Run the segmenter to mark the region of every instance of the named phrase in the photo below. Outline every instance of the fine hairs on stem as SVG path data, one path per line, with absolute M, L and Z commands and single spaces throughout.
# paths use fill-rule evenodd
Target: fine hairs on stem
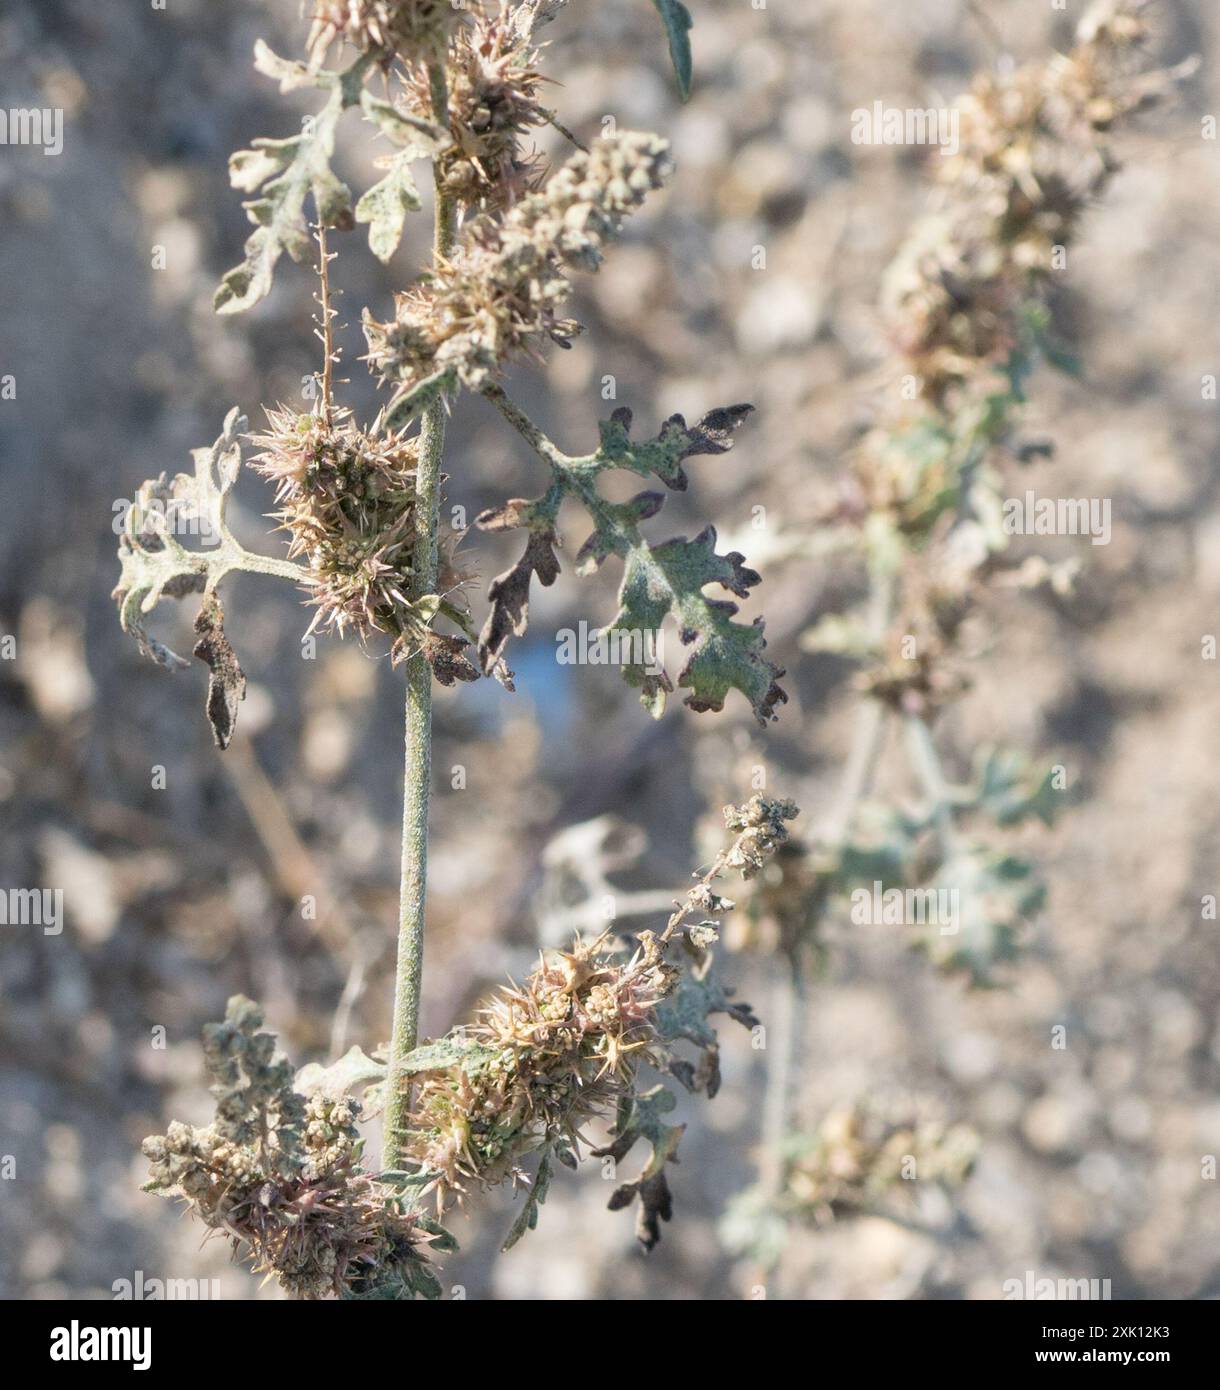
M 384 1119 L 383 1167 L 396 1169 L 404 1142 L 410 1109 L 410 1083 L 402 1062 L 416 1046 L 422 985 L 427 868 L 428 825 L 432 756 L 432 673 L 422 648 L 406 662 L 404 789 L 399 921 L 395 991 Z M 445 440 L 446 406 L 439 398 L 426 407 L 422 414 L 416 484 L 415 580 L 411 597 L 417 603 L 436 589 L 441 463 Z M 434 264 L 451 254 L 456 233 L 456 210 L 437 165 L 435 183 Z M 439 127 L 447 125 L 448 105 L 445 71 L 438 59 L 427 62 L 433 119 Z

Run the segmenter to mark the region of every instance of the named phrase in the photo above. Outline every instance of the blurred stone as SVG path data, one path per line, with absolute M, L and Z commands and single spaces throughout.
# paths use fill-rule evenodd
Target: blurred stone
M 17 644 L 17 669 L 39 714 L 50 723 L 60 724 L 72 720 L 90 707 L 94 699 L 94 685 L 86 666 L 79 620 L 48 597 L 39 597 L 30 601 L 22 611 Z
M 119 921 L 120 905 L 115 892 L 113 868 L 105 856 L 88 848 L 67 831 L 49 826 L 43 831 L 39 841 L 46 887 L 62 891 L 68 928 L 76 930 L 87 945 L 97 945 L 109 939 Z

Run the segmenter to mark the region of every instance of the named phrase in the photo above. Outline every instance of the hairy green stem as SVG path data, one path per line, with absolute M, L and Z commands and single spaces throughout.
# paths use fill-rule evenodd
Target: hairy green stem
M 417 1042 L 422 982 L 432 735 L 432 669 L 421 649 L 408 658 L 406 665 L 404 788 L 399 921 L 393 1023 L 387 1073 L 382 1165 L 387 1169 L 397 1168 L 409 1121 L 411 1084 L 402 1064 Z M 426 408 L 421 419 L 416 487 L 416 525 L 412 600 L 436 592 L 440 477 L 446 418 L 446 402 L 439 398 Z M 456 208 L 434 161 L 435 203 L 434 259 L 451 253 L 456 236 Z M 437 58 L 429 63 L 433 117 L 443 127 L 449 122 L 444 60 Z
M 578 462 L 562 452 L 506 393 L 499 385 L 492 383 L 482 387 L 482 393 L 501 413 L 504 417 L 521 435 L 540 458 L 554 469 L 568 469 L 574 462 Z

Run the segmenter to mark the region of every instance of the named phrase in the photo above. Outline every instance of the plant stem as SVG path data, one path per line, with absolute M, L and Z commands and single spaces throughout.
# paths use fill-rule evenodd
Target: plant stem
M 396 1168 L 410 1118 L 410 1084 L 402 1064 L 417 1042 L 422 979 L 432 730 L 432 669 L 421 649 L 406 661 L 404 792 L 399 920 L 393 1024 L 387 1072 L 382 1166 Z M 437 539 L 440 493 L 440 471 L 445 432 L 446 406 L 443 398 L 426 407 L 421 420 L 416 487 L 416 525 L 412 598 L 418 599 L 435 592 L 437 575 Z M 439 166 L 434 160 L 435 203 L 434 260 L 450 255 L 456 236 L 456 206 L 444 186 Z M 448 125 L 448 101 L 443 57 L 429 61 L 433 117 L 443 127 Z
M 940 840 L 942 853 L 950 856 L 956 845 L 956 832 L 953 819 L 951 794 L 945 777 L 931 729 L 925 720 L 917 715 L 907 715 L 905 721 L 909 756 L 922 790 L 928 799 L 931 815 Z
M 852 741 L 831 820 L 824 831 L 827 844 L 838 846 L 850 836 L 858 807 L 870 789 L 887 721 L 885 707 L 878 700 L 866 698 L 857 709 Z M 883 640 L 891 618 L 894 601 L 895 577 L 890 571 L 881 571 L 870 575 L 867 623 L 868 636 L 879 645 Z
M 776 986 L 769 1034 L 775 1047 L 774 1062 L 768 1067 L 761 1130 L 760 1185 L 767 1200 L 774 1204 L 782 1194 L 785 1180 L 785 1149 L 799 1095 L 805 1052 L 805 1023 L 809 1002 L 806 958 L 797 939 L 784 954 L 784 964 Z M 857 708 L 851 744 L 833 809 L 821 835 L 822 844 L 835 849 L 849 839 L 859 806 L 871 786 L 887 723 L 887 712 L 879 701 L 867 697 Z M 867 625 L 869 636 L 880 644 L 890 621 L 894 602 L 895 575 L 887 569 L 870 570 Z M 782 1265 L 774 1270 L 775 1283 L 782 1289 Z M 759 1270 L 757 1278 L 763 1281 L 771 1271 Z M 811 972 L 816 979 L 821 972 L 815 968 Z
M 569 468 L 576 461 L 562 452 L 507 395 L 503 388 L 494 383 L 482 387 L 482 393 L 501 413 L 509 424 L 513 426 L 542 460 L 555 468 Z
M 336 356 L 333 338 L 333 320 L 337 312 L 331 306 L 329 275 L 329 262 L 332 257 L 328 252 L 325 224 L 319 215 L 316 235 L 319 248 L 319 292 L 317 296 L 320 312 L 320 323 L 318 334 L 323 344 L 324 360 L 322 379 L 322 413 L 327 425 L 331 424 L 333 409 L 333 368 Z

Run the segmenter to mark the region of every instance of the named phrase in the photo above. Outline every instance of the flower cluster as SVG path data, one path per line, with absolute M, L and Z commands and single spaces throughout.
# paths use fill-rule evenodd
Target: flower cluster
M 360 1167 L 360 1143 L 355 1126 L 360 1107 L 353 1100 L 296 1093 L 290 1064 L 276 1055 L 274 1037 L 261 1031 L 262 1013 L 252 1002 L 239 996 L 230 1000 L 224 1022 L 204 1029 L 204 1050 L 216 1103 L 215 1122 L 201 1129 L 175 1121 L 164 1134 L 146 1139 L 142 1148 L 151 1165 L 147 1190 L 184 1198 L 206 1227 L 231 1239 L 234 1253 L 250 1258 L 256 1271 L 273 1274 L 286 1291 L 302 1298 L 384 1296 L 423 1290 L 432 1280 L 418 1246 L 422 1236 L 417 1220 L 392 1190 L 383 1187 Z
M 929 1184 L 946 1190 L 960 1186 L 971 1174 L 980 1144 L 978 1133 L 965 1124 L 947 1122 L 927 1097 L 897 1097 L 884 1094 L 831 1111 L 813 1132 L 790 1136 L 784 1147 L 777 1189 L 760 1183 L 739 1193 L 728 1206 L 719 1231 L 728 1250 L 749 1256 L 767 1270 L 779 1263 L 795 1224 L 821 1228 L 836 1220 L 874 1215 L 909 1223 L 913 1196 Z
M 741 807 L 725 806 L 723 812 L 726 828 L 737 833 L 729 848 L 722 853 L 718 862 L 721 867 L 737 870 L 747 880 L 759 873 L 778 848 L 789 838 L 785 822 L 794 819 L 799 811 L 792 800 L 772 800 L 757 794 Z
M 314 0 L 312 23 L 307 45 L 313 63 L 319 66 L 333 45 L 343 42 L 387 65 L 399 52 L 417 50 L 440 41 L 458 8 L 447 0 Z
M 863 688 L 903 712 L 928 716 L 969 684 L 953 662 L 986 577 L 1001 566 L 1008 539 L 999 522 L 1005 463 L 1025 461 L 1034 450 L 1017 447 L 1012 438 L 1024 399 L 1023 381 L 1041 358 L 1066 362 L 1053 343 L 1050 285 L 1062 253 L 1078 235 L 1084 217 L 1118 166 L 1106 139 L 1115 122 L 1163 97 L 1191 65 L 1168 71 L 1141 71 L 1149 34 L 1145 0 L 1099 0 L 1079 23 L 1070 52 L 1002 75 L 982 76 L 959 101 L 960 137 L 957 153 L 935 161 L 940 206 L 917 225 L 884 277 L 882 305 L 895 345 L 894 369 L 917 380 L 920 396 L 866 435 L 853 459 L 852 496 L 836 507 L 837 516 L 887 540 L 889 554 L 873 551 L 882 569 L 897 562 L 901 595 L 888 635 L 874 635 L 874 668 L 863 676 Z M 1017 580 L 1034 586 L 1051 576 L 1045 568 Z M 910 636 L 918 637 L 916 658 L 909 657 Z
M 641 205 L 649 192 L 661 186 L 670 169 L 667 142 L 652 134 L 622 132 L 596 140 L 589 152 L 577 152 L 555 171 L 543 188 L 520 199 L 501 219 L 485 215 L 473 219 L 452 258 L 440 264 L 423 284 L 397 297 L 395 320 L 383 323 L 365 317 L 371 366 L 386 380 L 412 382 L 448 370 L 472 390 L 484 386 L 508 358 L 543 336 L 565 344 L 580 328 L 575 322 L 559 318 L 558 311 L 571 295 L 570 270 L 598 268 L 607 242 L 619 231 L 623 218 Z
M 644 933 L 634 954 L 625 962 L 604 950 L 606 938 L 547 953 L 522 987 L 501 987 L 474 1024 L 453 1035 L 468 1049 L 468 1059 L 453 1067 L 427 1073 L 416 1094 L 408 1149 L 402 1156 L 430 1176 L 426 1190 L 435 1190 L 438 1210 L 472 1183 L 483 1187 L 522 1177 L 521 1159 L 548 1144 L 565 1164 L 576 1166 L 583 1127 L 593 1118 L 611 1115 L 656 1040 L 655 1010 L 676 984 L 677 972 L 665 963 L 656 936 Z
M 784 1193 L 795 1213 L 820 1223 L 848 1212 L 870 1212 L 907 1181 L 957 1186 L 969 1176 L 978 1150 L 978 1136 L 964 1124 L 946 1124 L 941 1118 L 918 1116 L 910 1107 L 901 1115 L 879 1103 L 861 1103 L 832 1112 L 812 1135 L 798 1137 L 792 1144 Z
M 672 1207 L 664 1166 L 674 1160 L 683 1126 L 670 1126 L 664 1118 L 676 1102 L 664 1086 L 642 1087 L 642 1068 L 673 1076 L 689 1091 L 715 1095 L 719 1085 L 719 1047 L 708 1016 L 723 1012 L 749 1028 L 758 1024 L 748 1005 L 734 1000 L 717 978 L 709 948 L 717 938 L 717 923 L 706 919 L 729 911 L 734 903 L 712 892 L 711 883 L 729 867 L 751 877 L 788 837 L 785 822 L 798 814 L 794 803 L 755 797 L 745 807 L 725 807 L 725 824 L 737 834 L 676 905 L 662 933 L 641 932 L 632 955 L 608 943 L 609 933 L 566 951 L 548 951 L 522 987 L 502 987 L 474 1023 L 422 1048 L 407 1146 L 399 1159 L 418 1171 L 420 1191 L 435 1193 L 438 1210 L 471 1187 L 527 1180 L 522 1161 L 539 1150 L 545 1154 L 531 1196 L 541 1202 L 538 1187 L 549 1178 L 549 1154 L 571 1168 L 579 1161 L 584 1126 L 594 1119 L 612 1121 L 610 1146 L 593 1152 L 622 1160 L 638 1141 L 645 1141 L 653 1152 L 640 1177 L 617 1187 L 609 1205 L 618 1210 L 639 1201 L 637 1231 L 644 1247 L 651 1250 Z M 666 961 L 667 950 L 680 943 L 682 969 Z M 683 1044 L 698 1050 L 696 1063 L 680 1055 Z
M 363 637 L 376 630 L 392 636 L 396 660 L 428 639 L 427 618 L 408 597 L 413 574 L 416 527 L 415 486 L 418 440 L 401 432 L 362 432 L 345 411 L 302 413 L 283 409 L 268 411 L 269 430 L 253 439 L 262 450 L 252 461 L 255 468 L 274 483 L 280 510 L 274 515 L 290 536 L 289 557 L 305 557 L 310 598 L 317 608 L 311 630 L 319 624 L 342 635 L 351 631 Z M 442 592 L 462 582 L 453 562 L 451 541 L 442 546 Z
M 925 400 L 939 404 L 954 386 L 1000 364 L 1016 344 L 1018 311 L 1050 278 L 1056 249 L 1068 246 L 1078 231 L 1081 219 L 1117 167 L 1104 139 L 1115 120 L 1157 99 L 1171 82 L 1170 73 L 1139 73 L 1140 51 L 1148 35 L 1144 0 L 1102 0 L 1081 21 L 1073 49 L 1051 62 L 1025 66 L 1003 76 L 983 75 L 959 101 L 960 137 L 958 152 L 935 162 L 942 189 L 942 208 L 919 224 L 888 274 L 882 300 L 899 351 L 922 383 Z
M 538 93 L 546 80 L 537 69 L 539 54 L 532 41 L 532 12 L 526 7 L 511 8 L 503 2 L 499 10 L 455 29 L 447 54 L 448 128 L 454 144 L 438 158 L 443 185 L 462 207 L 487 212 L 505 209 L 538 184 L 541 160 L 535 155 L 525 155 L 520 145 L 528 132 L 548 124 L 552 114 L 538 102 Z M 425 66 L 416 65 L 409 76 L 408 101 L 412 113 L 429 120 L 433 111 L 429 77 Z

